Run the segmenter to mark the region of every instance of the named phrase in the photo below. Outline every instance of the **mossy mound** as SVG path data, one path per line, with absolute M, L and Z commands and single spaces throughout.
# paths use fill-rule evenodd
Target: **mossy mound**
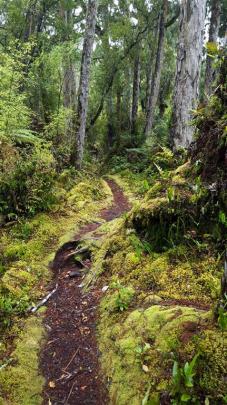
M 216 400 L 211 403 L 217 403 L 216 399 L 224 395 L 225 378 L 223 374 L 223 368 L 226 364 L 224 358 L 220 359 L 222 340 L 221 332 L 214 328 L 209 329 L 212 315 L 208 312 L 180 306 L 167 307 L 160 305 L 154 305 L 147 308 L 130 309 L 121 315 L 111 314 L 101 305 L 101 320 L 99 326 L 99 336 L 100 348 L 103 354 L 102 359 L 102 367 L 110 382 L 110 403 L 120 405 L 136 404 L 140 405 L 149 386 L 149 397 L 152 404 L 159 404 L 163 396 L 167 395 L 170 402 L 170 396 L 165 393 L 171 392 L 172 378 L 172 370 L 174 359 L 178 359 L 183 364 L 192 358 L 195 353 L 200 352 L 201 354 L 197 367 L 199 378 L 194 388 L 199 398 L 202 390 L 204 395 L 208 395 Z M 210 356 L 210 349 L 214 336 L 217 342 L 214 346 L 214 353 Z M 216 374 L 208 384 L 212 368 Z M 109 296 L 110 302 L 113 298 Z
M 209 253 L 206 249 L 201 251 L 193 246 L 183 245 L 173 248 L 161 253 L 153 252 L 139 239 L 134 230 L 125 228 L 122 221 L 115 224 L 115 230 L 106 237 L 98 248 L 94 249 L 94 260 L 92 269 L 87 278 L 87 284 L 95 281 L 100 274 L 104 274 L 108 279 L 109 284 L 117 278 L 118 278 L 123 285 L 131 285 L 135 288 L 148 294 L 150 292 L 157 295 L 163 299 L 183 301 L 191 302 L 192 305 L 208 305 L 214 303 L 218 298 L 220 294 L 220 280 L 222 273 L 222 264 Z
M 44 334 L 41 316 L 35 316 L 28 319 L 24 324 L 23 332 L 21 333 L 19 338 L 16 343 L 16 348 L 11 355 L 12 365 L 10 365 L 0 372 L 0 378 L 1 394 L 4 398 L 4 399 L 0 397 L 0 403 L 7 405 L 39 405 L 42 401 L 42 388 L 44 383 L 44 379 L 39 372 L 39 354 L 41 342 L 44 336 Z
M 224 403 L 226 396 L 225 382 L 226 374 L 226 362 L 224 345 L 225 333 L 218 328 L 212 312 L 216 306 L 220 295 L 220 281 L 223 271 L 222 255 L 224 227 L 219 218 L 218 196 L 213 196 L 211 190 L 203 185 L 197 177 L 189 161 L 178 168 L 170 171 L 160 170 L 160 175 L 147 192 L 142 200 L 135 202 L 133 208 L 125 218 L 107 226 L 106 234 L 93 249 L 93 267 L 87 277 L 87 284 L 94 282 L 101 274 L 109 288 L 100 304 L 99 343 L 102 354 L 101 363 L 110 383 L 110 403 L 119 405 L 148 403 L 153 405 L 161 403 L 180 403 L 182 393 L 194 403 L 204 403 L 205 399 L 213 404 Z M 191 387 L 184 386 L 181 381 L 180 393 L 173 387 L 174 383 L 172 373 L 174 361 L 178 363 L 181 375 L 186 363 L 191 361 L 196 358 L 196 376 Z M 121 291 L 133 292 L 120 311 Z M 213 344 L 214 352 L 210 349 Z

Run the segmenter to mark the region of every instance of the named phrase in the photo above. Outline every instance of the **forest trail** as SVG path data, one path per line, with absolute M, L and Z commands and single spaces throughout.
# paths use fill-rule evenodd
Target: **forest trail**
M 42 372 L 46 380 L 46 384 L 43 391 L 43 405 L 77 405 L 95 404 L 99 405 L 106 404 L 108 397 L 107 390 L 99 368 L 99 354 L 96 341 L 96 309 L 103 292 L 99 286 L 95 286 L 85 294 L 81 286 L 83 273 L 71 256 L 70 261 L 66 258 L 74 251 L 78 241 L 88 233 L 99 228 L 100 224 L 93 222 L 81 228 L 73 241 L 66 243 L 56 254 L 52 267 L 54 274 L 53 285 L 58 284 L 57 291 L 49 302 L 46 314 L 45 325 L 48 332 L 48 336 L 42 351 L 40 364 Z M 113 180 L 106 180 L 113 193 L 113 203 L 111 207 L 101 211 L 99 216 L 106 221 L 110 221 L 130 209 L 129 203 L 123 192 Z M 84 264 L 88 267 L 92 266 L 88 257 Z M 70 272 L 76 272 L 74 277 L 69 276 Z

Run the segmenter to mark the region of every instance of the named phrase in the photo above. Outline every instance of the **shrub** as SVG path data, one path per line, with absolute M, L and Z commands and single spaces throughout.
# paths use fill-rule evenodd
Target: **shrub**
M 55 161 L 47 145 L 41 144 L 37 144 L 32 146 L 26 146 L 17 150 L 12 146 L 7 149 L 10 156 L 11 153 L 11 164 L 9 168 L 7 161 L 8 156 L 0 155 L 0 163 L 2 167 L 2 171 L 0 175 L 0 213 L 9 217 L 7 219 L 13 219 L 19 215 L 26 214 L 32 215 L 39 211 L 48 210 L 55 201 L 54 188 L 56 174 L 55 169 Z

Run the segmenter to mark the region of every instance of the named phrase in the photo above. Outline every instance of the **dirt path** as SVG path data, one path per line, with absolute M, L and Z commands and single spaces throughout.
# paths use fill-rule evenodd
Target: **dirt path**
M 96 339 L 96 309 L 103 292 L 96 286 L 85 294 L 80 286 L 82 279 L 80 270 L 72 260 L 66 260 L 67 255 L 75 248 L 75 241 L 71 241 L 63 246 L 57 253 L 53 264 L 54 278 L 53 283 L 58 283 L 57 291 L 50 301 L 47 308 L 45 325 L 48 332 L 47 340 L 41 356 L 41 370 L 46 379 L 46 385 L 43 392 L 43 405 L 94 405 L 105 405 L 108 401 L 108 395 L 104 380 L 99 369 L 99 354 Z M 130 208 L 128 202 L 121 189 L 112 180 L 108 180 L 114 199 L 112 207 L 101 211 L 100 217 L 109 221 L 119 216 Z M 90 223 L 81 229 L 75 237 L 76 241 L 87 233 L 96 230 L 100 225 L 96 223 Z M 77 276 L 72 278 L 68 277 L 71 271 L 75 271 Z M 87 267 L 91 265 L 88 257 L 86 263 Z

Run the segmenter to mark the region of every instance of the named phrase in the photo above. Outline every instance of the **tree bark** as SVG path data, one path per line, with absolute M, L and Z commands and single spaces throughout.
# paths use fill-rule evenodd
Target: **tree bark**
M 147 109 L 147 114 L 145 128 L 144 132 L 145 132 L 146 137 L 149 135 L 153 126 L 154 114 L 155 108 L 157 104 L 159 94 L 160 86 L 161 75 L 163 64 L 164 54 L 165 32 L 166 16 L 167 18 L 168 0 L 163 0 L 163 4 L 159 24 L 159 33 L 157 50 L 155 66 L 154 73 L 151 82 L 151 88 L 149 94 L 148 104 Z
M 150 55 L 149 56 L 149 60 L 146 75 L 146 91 L 145 108 L 145 112 L 147 113 L 149 105 L 150 94 L 151 90 L 152 82 L 153 69 L 153 65 L 154 53 L 153 44 L 150 45 L 153 45 L 149 47 L 149 51 Z
M 211 43 L 215 43 L 217 42 L 220 24 L 220 20 L 221 8 L 220 0 L 212 0 L 211 7 L 211 14 L 209 32 L 209 37 L 208 42 Z M 212 85 L 214 83 L 215 77 L 215 70 L 213 67 L 213 60 L 208 54 L 206 60 L 205 82 L 205 97 L 210 96 L 213 88 Z
M 69 57 L 66 64 L 64 66 L 63 90 L 63 104 L 65 108 L 70 108 L 75 111 L 76 107 L 76 75 L 74 65 L 70 57 Z
M 76 73 L 75 68 L 68 44 L 70 43 L 71 36 L 73 31 L 73 25 L 72 8 L 66 8 L 66 4 L 63 0 L 59 0 L 59 15 L 61 19 L 60 34 L 60 41 L 64 44 L 63 61 L 62 60 L 63 77 L 59 96 L 63 98 L 63 106 L 67 109 L 72 111 L 68 114 L 66 123 L 64 140 L 66 141 L 71 150 L 74 140 L 75 126 L 75 121 L 73 118 L 73 114 L 76 113 L 77 101 L 76 92 L 77 94 L 76 81 Z M 60 135 L 59 139 L 59 143 L 63 141 Z M 60 108 L 60 101 L 59 106 Z
M 136 127 L 137 121 L 138 107 L 140 91 L 140 73 L 141 69 L 140 58 L 140 52 L 138 51 L 135 58 L 134 67 L 133 89 L 132 111 L 131 114 L 131 133 L 133 137 L 135 136 L 137 128 Z
M 115 137 L 115 132 L 114 113 L 114 107 L 113 102 L 112 91 L 110 91 L 107 98 L 106 102 L 107 114 L 107 143 L 108 151 L 111 149 L 114 143 Z
M 76 109 L 76 74 L 75 69 L 72 58 L 69 54 L 67 47 L 65 52 L 64 50 L 63 61 L 63 104 L 65 108 L 70 108 L 75 111 Z M 60 15 L 64 25 L 63 34 L 61 39 L 64 43 L 70 40 L 70 33 L 72 33 L 73 29 L 72 13 L 72 9 L 66 10 L 63 2 L 60 2 Z
M 72 163 L 79 169 L 81 168 L 83 159 L 86 127 L 86 124 L 88 105 L 89 81 L 91 60 L 92 55 L 95 32 L 96 21 L 97 13 L 97 0 L 88 0 L 85 35 L 84 39 L 82 55 L 81 68 L 79 88 L 78 97 L 78 104 L 76 118 L 75 116 L 77 130 L 76 137 L 76 141 L 72 155 Z
M 176 72 L 174 97 L 173 100 L 173 110 L 172 123 L 170 135 L 173 149 L 180 147 L 188 147 L 192 141 L 194 129 L 190 122 L 192 117 L 191 110 L 195 108 L 199 89 L 200 67 L 202 54 L 205 20 L 206 0 L 182 0 L 180 19 L 180 29 L 178 50 Z

